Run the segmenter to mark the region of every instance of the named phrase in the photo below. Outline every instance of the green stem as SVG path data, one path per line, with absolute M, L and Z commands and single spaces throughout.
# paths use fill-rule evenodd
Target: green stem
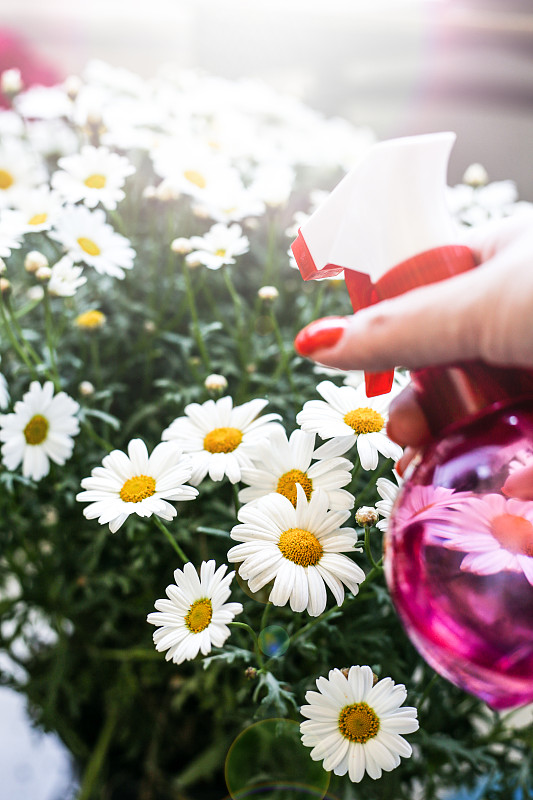
M 360 492 L 357 501 L 359 505 L 363 505 L 362 499 L 366 494 L 371 487 L 375 486 L 378 478 L 382 476 L 387 469 L 391 469 L 392 459 L 386 459 L 383 463 L 380 468 L 374 471 L 373 472 L 370 478 Z
M 271 305 L 269 312 L 273 327 L 273 331 L 277 342 L 280 355 L 280 359 L 278 367 L 273 376 L 273 383 L 277 383 L 280 374 L 284 371 L 286 372 L 293 396 L 294 402 L 298 405 L 300 400 L 298 390 L 295 384 L 292 372 L 289 363 L 289 355 L 274 311 Z
M 98 778 L 109 749 L 115 728 L 118 722 L 118 709 L 114 704 L 109 711 L 84 774 L 80 791 L 76 800 L 88 800 L 93 796 L 93 788 Z
M 0 292 L 0 312 L 7 335 L 13 347 L 23 362 L 28 368 L 34 378 L 39 377 L 33 363 L 30 359 L 25 349 L 20 343 L 14 333 L 7 315 L 2 292 Z
M 203 362 L 207 370 L 211 371 L 211 364 L 208 352 L 199 327 L 199 320 L 195 297 L 188 265 L 183 260 L 183 271 L 185 282 L 186 292 L 188 300 L 192 321 L 193 334 Z
M 159 528 L 185 564 L 190 561 L 190 560 L 178 544 L 171 533 L 155 513 L 152 517 L 155 523 Z
M 364 528 L 364 545 L 366 554 L 371 564 L 374 569 L 381 569 L 381 562 L 378 564 L 375 560 L 371 550 L 370 535 L 370 530 L 371 526 L 365 525 Z
M 237 484 L 232 484 L 233 496 L 235 511 L 235 515 L 238 519 L 238 515 L 240 510 L 240 502 L 238 496 L 238 489 Z
M 49 295 L 46 287 L 45 286 L 43 301 L 44 301 L 45 323 L 45 333 L 48 350 L 49 352 L 50 364 L 53 377 L 53 381 L 56 391 L 59 391 L 60 385 L 59 375 L 57 365 L 53 329 L 53 320 Z
M 261 619 L 260 626 L 261 631 L 265 628 L 267 620 L 272 604 L 271 602 L 266 602 L 264 610 Z
M 90 423 L 86 417 L 81 424 L 82 427 L 91 439 L 106 451 L 110 452 L 115 449 L 113 445 L 105 439 L 100 436 L 94 429 L 91 423 Z
M 264 662 L 262 653 L 259 645 L 259 641 L 257 636 L 251 626 L 246 623 L 233 621 L 227 624 L 234 626 L 242 628 L 248 631 L 253 640 L 254 646 L 254 651 L 256 655 L 260 671 L 264 666 Z
M 425 688 L 420 698 L 417 703 L 417 707 L 419 711 L 422 707 L 432 688 L 439 676 L 435 673 L 434 673 Z
M 100 387 L 102 385 L 101 376 L 100 360 L 99 347 L 99 343 L 95 332 L 89 335 L 91 357 L 93 376 L 96 386 Z
M 16 335 L 21 341 L 30 358 L 32 358 L 36 365 L 40 365 L 42 360 L 30 343 L 25 337 L 22 329 L 18 321 L 18 315 L 11 306 L 10 297 L 6 298 L 6 308 L 10 316 L 12 325 Z

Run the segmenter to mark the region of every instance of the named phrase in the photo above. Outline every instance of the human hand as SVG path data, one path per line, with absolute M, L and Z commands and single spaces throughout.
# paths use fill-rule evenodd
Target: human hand
M 528 210 L 515 216 L 492 222 L 468 231 L 462 243 L 470 247 L 479 267 L 435 284 L 424 286 L 361 310 L 352 316 L 325 318 L 311 323 L 298 334 L 295 341 L 296 351 L 324 365 L 344 369 L 386 370 L 398 366 L 415 369 L 427 366 L 480 359 L 488 364 L 533 367 L 533 214 Z M 390 405 L 388 435 L 405 448 L 420 447 L 430 438 L 429 430 L 412 386 L 407 388 Z

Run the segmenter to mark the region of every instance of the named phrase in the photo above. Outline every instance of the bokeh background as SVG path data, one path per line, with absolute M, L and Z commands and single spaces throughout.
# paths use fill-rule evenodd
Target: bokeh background
M 459 135 L 450 163 L 449 183 L 458 182 L 469 163 L 482 162 L 491 180 L 514 179 L 522 199 L 533 200 L 533 173 L 531 150 L 533 139 L 533 0 L 44 0 L 0 0 L 1 26 L 24 36 L 31 47 L 61 74 L 80 73 L 89 58 L 100 58 L 150 78 L 162 64 L 172 62 L 183 68 L 199 69 L 229 78 L 259 77 L 274 87 L 297 95 L 311 106 L 331 116 L 342 116 L 357 124 L 369 124 L 380 138 L 450 129 Z

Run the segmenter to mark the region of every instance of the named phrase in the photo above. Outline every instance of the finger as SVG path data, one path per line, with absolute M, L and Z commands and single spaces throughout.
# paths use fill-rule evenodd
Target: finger
M 403 447 L 419 448 L 430 440 L 431 436 L 426 418 L 417 398 L 417 394 L 410 384 L 398 395 L 392 400 L 389 410 L 389 417 L 387 425 L 387 435 L 395 442 Z
M 392 299 L 383 301 L 348 317 L 327 318 L 315 321 L 302 330 L 295 339 L 295 347 L 299 353 L 327 366 L 348 370 L 361 369 L 373 371 L 387 370 L 399 366 L 414 369 L 430 365 L 479 358 L 479 326 L 476 299 L 479 294 L 479 279 L 473 270 L 432 285 L 418 288 Z

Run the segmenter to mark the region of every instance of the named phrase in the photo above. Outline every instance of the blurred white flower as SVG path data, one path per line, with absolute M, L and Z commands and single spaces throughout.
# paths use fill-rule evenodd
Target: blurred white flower
M 49 230 L 57 219 L 63 207 L 63 203 L 59 194 L 49 189 L 48 185 L 42 185 L 25 193 L 17 198 L 16 206 L 23 216 L 26 233 L 34 233 Z
M 7 138 L 0 143 L 0 209 L 9 206 L 16 206 L 18 200 L 31 189 L 45 182 L 47 175 L 42 161 L 29 146 L 23 143 L 20 139 Z
M 96 147 L 86 144 L 79 153 L 60 158 L 58 162 L 60 169 L 53 174 L 51 178 L 52 187 L 57 190 L 67 202 L 74 203 L 81 201 L 88 207 L 93 208 L 100 203 L 107 209 L 113 210 L 125 196 L 123 188 L 126 178 L 135 172 L 135 168 L 127 158 L 111 151 L 106 147 Z
M 236 263 L 234 258 L 249 251 L 249 239 L 243 234 L 241 226 L 235 223 L 228 227 L 222 223 L 216 223 L 202 236 L 192 236 L 189 241 L 192 249 L 185 258 L 187 264 L 201 264 L 212 270 L 216 270 L 224 265 Z
M 135 251 L 131 248 L 129 240 L 116 232 L 106 221 L 105 212 L 101 209 L 90 210 L 84 206 L 74 206 L 66 208 L 50 234 L 51 237 L 61 242 L 74 262 L 83 262 L 92 267 L 99 273 L 118 278 L 124 278 L 125 274 L 124 270 L 132 268 L 135 255 Z
M 12 250 L 20 248 L 25 230 L 25 224 L 22 214 L 18 211 L 10 209 L 0 208 L 0 257 L 5 258 L 10 256 Z
M 69 256 L 64 256 L 52 266 L 48 286 L 48 293 L 52 295 L 65 297 L 70 296 L 74 296 L 78 288 L 85 284 L 87 280 L 83 275 L 83 267 L 75 266 Z

